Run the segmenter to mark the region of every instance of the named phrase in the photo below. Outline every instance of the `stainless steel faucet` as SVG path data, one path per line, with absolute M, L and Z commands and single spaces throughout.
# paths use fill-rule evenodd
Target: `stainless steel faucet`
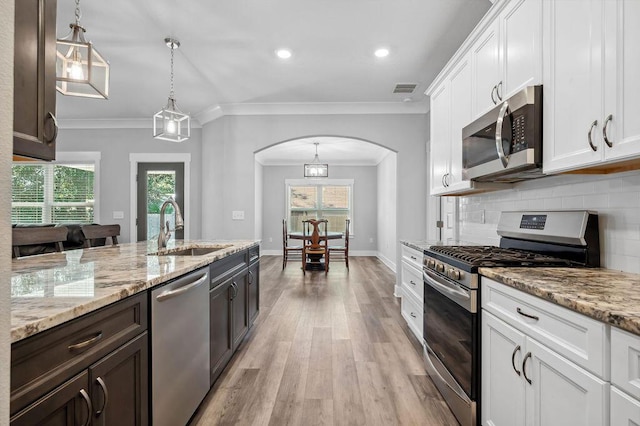
M 171 232 L 168 219 L 166 222 L 166 232 L 165 229 L 165 224 L 164 217 L 166 208 L 169 204 L 172 205 L 175 211 L 175 230 L 183 229 L 184 223 L 180 208 L 174 199 L 171 197 L 163 203 L 160 210 L 160 230 L 158 238 L 158 249 L 165 248 L 168 240 L 171 236 Z

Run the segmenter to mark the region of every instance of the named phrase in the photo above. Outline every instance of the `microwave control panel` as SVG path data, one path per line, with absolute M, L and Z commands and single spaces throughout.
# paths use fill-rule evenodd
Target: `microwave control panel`
M 513 116 L 512 127 L 512 131 L 511 152 L 516 152 L 521 151 L 527 149 L 527 142 L 525 137 L 526 131 L 526 124 L 525 115 Z

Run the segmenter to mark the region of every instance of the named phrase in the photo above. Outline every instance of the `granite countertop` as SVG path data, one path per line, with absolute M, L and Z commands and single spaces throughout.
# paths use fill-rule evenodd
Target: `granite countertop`
M 422 252 L 430 247 L 430 246 L 436 244 L 431 242 L 425 241 L 416 241 L 400 240 L 401 244 L 405 245 L 406 246 L 419 251 Z
M 477 246 L 481 244 L 460 240 L 449 239 L 444 241 L 428 241 L 422 240 L 418 241 L 412 240 L 400 240 L 400 243 L 404 245 L 419 251 L 423 252 L 428 249 L 432 246 L 458 246 L 463 245 L 468 246 L 470 245 Z
M 484 276 L 565 307 L 595 319 L 612 325 L 640 336 L 640 274 L 635 274 L 600 268 L 523 268 L 480 268 L 479 273 Z
M 157 243 L 152 241 L 76 250 L 20 258 L 12 260 L 11 295 L 11 341 L 15 342 L 160 284 L 209 264 L 215 261 L 258 244 L 258 241 L 223 241 L 179 240 L 169 242 L 163 256 L 157 256 Z M 183 248 L 195 248 L 224 247 L 209 254 L 198 256 L 173 256 L 169 254 Z

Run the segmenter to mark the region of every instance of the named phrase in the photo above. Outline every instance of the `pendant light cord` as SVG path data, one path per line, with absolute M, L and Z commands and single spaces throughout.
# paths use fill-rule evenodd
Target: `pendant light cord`
M 81 11 L 80 8 L 80 0 L 76 0 L 75 3 L 76 4 L 75 11 L 75 24 L 76 26 L 80 26 Z
M 174 97 L 174 48 L 175 44 L 172 40 L 170 48 L 171 50 L 171 63 L 170 70 L 171 68 L 170 75 L 170 94 L 169 96 L 173 101 Z

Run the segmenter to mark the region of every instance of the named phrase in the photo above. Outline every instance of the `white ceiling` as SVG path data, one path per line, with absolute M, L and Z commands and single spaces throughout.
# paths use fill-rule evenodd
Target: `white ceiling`
M 315 147 L 314 142 L 318 142 L 318 156 L 321 163 L 328 163 L 330 167 L 336 165 L 362 165 L 369 166 L 376 165 L 388 154 L 392 151 L 378 145 L 360 140 L 350 138 L 322 136 L 318 137 L 304 138 L 278 144 L 255 153 L 255 160 L 265 166 L 282 165 L 300 165 L 313 162 L 315 154 Z
M 175 76 L 176 98 L 181 109 L 201 118 L 218 105 L 237 111 L 240 106 L 264 105 L 338 103 L 358 106 L 367 103 L 401 105 L 407 95 L 391 93 L 396 83 L 419 83 L 410 103 L 425 103 L 424 91 L 490 6 L 489 0 L 219 0 L 83 0 L 81 24 L 87 29 L 86 36 L 111 63 L 111 92 L 109 101 L 58 96 L 58 116 L 62 119 L 148 119 L 165 104 L 169 89 L 169 51 L 162 39 L 173 35 L 183 43 L 176 53 Z M 58 0 L 58 37 L 64 37 L 73 18 L 74 0 Z M 287 61 L 279 60 L 273 52 L 280 47 L 292 48 L 293 56 Z M 372 52 L 382 45 L 392 51 L 387 58 L 376 58 Z

